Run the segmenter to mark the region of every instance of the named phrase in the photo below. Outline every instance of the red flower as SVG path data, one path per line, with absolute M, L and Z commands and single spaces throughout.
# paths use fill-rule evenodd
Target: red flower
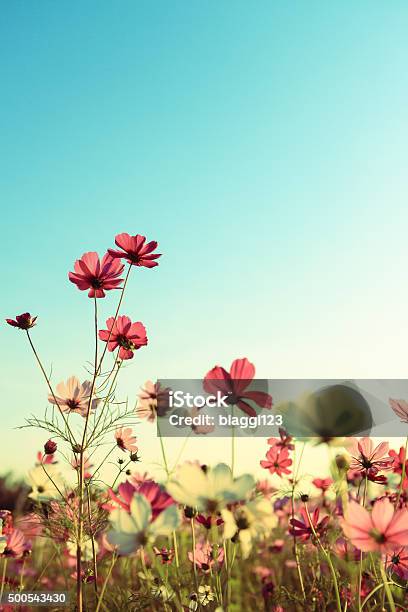
M 153 268 L 158 265 L 158 262 L 154 261 L 162 255 L 151 253 L 157 248 L 158 244 L 156 241 L 152 241 L 146 244 L 146 237 L 138 234 L 133 237 L 126 233 L 116 235 L 115 240 L 115 244 L 123 250 L 119 251 L 112 249 L 108 249 L 108 253 L 114 258 L 125 258 L 129 264 L 141 267 Z
M 118 288 L 123 279 L 118 278 L 123 271 L 124 265 L 120 262 L 116 260 L 107 252 L 101 262 L 96 252 L 87 252 L 78 260 L 74 264 L 74 272 L 69 272 L 69 279 L 72 283 L 76 284 L 79 290 L 83 291 L 89 289 L 88 295 L 91 299 L 92 297 L 101 298 L 105 297 L 105 291 Z
M 280 448 L 275 446 L 270 448 L 266 454 L 266 460 L 260 461 L 260 464 L 263 468 L 268 469 L 271 474 L 275 473 L 279 476 L 282 476 L 282 474 L 289 474 L 291 473 L 288 467 L 292 464 L 292 460 L 289 457 L 289 452 L 287 448 Z
M 319 479 L 321 478 L 317 478 L 312 481 L 315 486 L 320 489 L 323 493 L 327 491 L 333 483 L 334 482 L 331 478 Z
M 146 335 L 146 330 L 144 326 L 141 322 L 132 323 L 129 317 L 125 316 L 118 316 L 116 322 L 112 316 L 106 322 L 107 330 L 99 330 L 99 338 L 103 341 L 108 343 L 108 349 L 111 353 L 119 346 L 119 358 L 124 360 L 133 358 L 133 352 L 143 346 L 147 345 L 148 341 Z
M 171 564 L 174 557 L 174 550 L 163 547 L 159 549 L 155 546 L 154 545 L 153 550 L 156 556 L 160 556 L 162 565 L 167 564 L 167 565 Z
M 389 451 L 389 456 L 393 459 L 393 463 L 392 467 L 394 473 L 402 475 L 403 466 L 405 462 L 405 476 L 403 486 L 404 489 L 408 487 L 408 462 L 405 456 L 405 451 L 404 447 L 400 447 L 399 453 L 397 455 L 396 451 L 392 450 Z
M 290 450 L 294 450 L 295 446 L 292 442 L 293 437 L 287 434 L 287 433 L 283 428 L 279 428 L 279 434 L 280 438 L 270 438 L 266 441 L 269 445 L 282 448 L 286 448 Z
M 224 523 L 223 519 L 220 517 L 214 517 L 211 515 L 206 516 L 202 514 L 198 514 L 196 517 L 196 521 L 201 524 L 206 528 L 204 529 L 210 530 L 213 524 L 217 525 L 218 526 Z
M 214 394 L 218 392 L 229 395 L 229 399 L 225 401 L 231 405 L 236 405 L 247 414 L 250 416 L 256 416 L 256 411 L 246 400 L 250 400 L 258 406 L 262 408 L 271 409 L 272 405 L 272 398 L 269 394 L 258 391 L 249 391 L 247 389 L 254 377 L 255 373 L 255 366 L 246 358 L 234 360 L 229 373 L 222 366 L 216 366 L 206 374 L 203 385 L 206 392 Z
M 17 315 L 15 320 L 7 318 L 6 322 L 10 325 L 18 328 L 22 330 L 27 330 L 33 327 L 36 323 L 37 317 L 32 317 L 30 313 L 27 312 L 20 315 Z
M 175 503 L 172 497 L 154 481 L 145 481 L 138 487 L 137 492 L 143 495 L 149 502 L 151 506 L 152 510 L 152 518 L 154 519 L 166 508 L 171 505 Z
M 319 516 L 320 512 L 318 506 L 311 515 L 309 512 L 311 521 L 305 508 L 301 508 L 300 513 L 303 520 L 294 519 L 290 519 L 291 528 L 289 529 L 289 533 L 294 536 L 299 537 L 303 540 L 306 540 L 313 536 L 313 529 L 319 538 L 320 538 L 324 535 L 327 529 L 329 518 L 327 515 L 319 522 Z

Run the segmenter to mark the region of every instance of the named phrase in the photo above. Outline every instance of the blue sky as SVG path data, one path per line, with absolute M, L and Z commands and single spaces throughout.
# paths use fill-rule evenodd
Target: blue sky
M 408 86 L 406 81 L 408 8 L 405 2 L 256 2 L 125 2 L 43 3 L 15 2 L 4 6 L 0 28 L 2 91 L 0 133 L 3 271 L 2 318 L 28 309 L 40 317 L 34 335 L 47 364 L 52 363 L 56 382 L 74 373 L 80 376 L 84 362 L 91 358 L 91 302 L 66 279 L 74 260 L 88 249 L 104 252 L 118 232 L 141 233 L 159 241 L 163 257 L 157 270 L 138 270 L 125 301 L 125 313 L 146 323 L 151 344 L 125 373 L 122 392 L 132 397 L 146 377 L 199 377 L 216 363 L 229 364 L 235 357 L 248 356 L 257 366 L 259 375 L 270 377 L 406 377 L 406 311 Z M 46 394 L 22 337 L 12 329 L 3 327 L 1 345 L 3 389 L 0 413 L 5 431 L 20 423 L 28 412 L 43 411 Z M 28 464 L 42 437 L 25 433 L 22 465 Z M 4 439 L 5 467 L 16 466 L 12 454 L 17 439 L 14 433 Z M 115 301 L 111 295 L 100 308 L 108 317 Z

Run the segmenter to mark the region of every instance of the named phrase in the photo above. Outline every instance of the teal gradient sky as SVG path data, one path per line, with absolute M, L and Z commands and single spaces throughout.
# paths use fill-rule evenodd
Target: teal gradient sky
M 121 393 L 133 399 L 140 384 L 148 377 L 198 378 L 217 363 L 228 366 L 235 357 L 246 356 L 256 364 L 259 377 L 406 377 L 407 315 L 407 208 L 408 10 L 407 2 L 163 2 L 44 2 L 3 3 L 0 31 L 1 98 L 2 318 L 28 310 L 40 316 L 33 336 L 48 367 L 52 363 L 55 383 L 74 373 L 81 377 L 83 364 L 92 357 L 92 302 L 66 279 L 75 259 L 88 250 L 106 251 L 118 232 L 141 233 L 159 241 L 163 256 L 157 269 L 135 271 L 123 311 L 146 325 L 151 345 L 138 353 L 122 379 Z M 2 385 L 2 467 L 25 471 L 44 438 L 36 432 L 11 433 L 30 412 L 43 413 L 47 395 L 22 334 L 3 325 L 1 339 Z M 191 453 L 219 458 L 213 441 L 199 440 Z M 243 445 L 241 466 L 256 466 L 260 454 Z M 140 445 L 147 462 L 153 458 L 158 448 L 150 428 L 148 445 Z M 100 304 L 103 317 L 112 314 L 116 301 L 112 294 Z

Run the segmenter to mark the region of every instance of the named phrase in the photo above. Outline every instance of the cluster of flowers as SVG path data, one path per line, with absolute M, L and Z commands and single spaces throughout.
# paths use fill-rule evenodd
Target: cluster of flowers
M 408 443 L 395 452 L 386 441 L 376 444 L 368 437 L 334 441 L 328 438 L 319 442 L 345 446 L 330 464 L 331 476 L 316 475 L 312 478 L 299 472 L 306 441 L 296 463 L 295 449 L 300 443 L 281 427 L 279 437 L 267 439 L 268 449 L 260 464 L 269 477 L 257 482 L 251 474 L 235 475 L 233 463 L 210 466 L 195 461 L 169 467 L 162 438 L 160 443 L 166 477 L 160 482 L 133 469 L 140 460 L 139 442 L 128 419 L 144 418 L 152 424 L 168 407 L 168 390 L 149 380 L 140 391 L 135 409 L 118 411 L 114 391 L 120 366 L 148 342 L 144 325 L 118 313 L 132 266 L 152 268 L 158 265 L 157 243 L 139 235 L 118 234 L 115 241 L 118 249 L 110 249 L 102 258 L 90 251 L 77 260 L 68 279 L 95 302 L 95 339 L 106 344 L 100 360 L 97 353 L 92 379 L 81 382 L 75 375 L 53 387 L 38 356 L 30 334 L 38 319 L 27 312 L 7 320 L 8 325 L 25 331 L 48 386 L 52 417 L 29 422 L 51 432 L 29 475 L 28 505 L 25 513 L 0 510 L 0 556 L 3 560 L 0 600 L 4 589 L 38 587 L 76 591 L 78 612 L 88 609 L 161 609 L 226 611 L 264 607 L 267 612 L 294 610 L 373 610 L 385 608 L 401 612 L 408 583 Z M 227 395 L 230 406 L 256 417 L 258 409 L 271 409 L 271 395 L 250 389 L 256 368 L 247 358 L 234 359 L 229 370 L 217 365 L 202 379 L 205 392 Z M 106 329 L 97 328 L 97 301 L 116 288 L 121 292 L 116 314 L 106 320 Z M 101 469 L 115 451 L 117 474 L 109 485 L 101 479 Z M 408 402 L 391 398 L 390 405 L 402 422 L 408 423 Z M 105 373 L 102 364 L 105 353 L 117 351 L 112 369 Z M 108 444 L 109 453 L 97 465 L 95 452 Z M 68 459 L 69 474 L 64 475 L 59 457 Z M 194 434 L 209 433 L 209 429 L 194 428 Z M 124 259 L 130 265 L 125 276 L 124 271 Z M 79 439 L 74 426 L 82 426 Z M 42 563 L 44 549 L 50 559 Z M 63 424 L 54 417 L 54 409 Z

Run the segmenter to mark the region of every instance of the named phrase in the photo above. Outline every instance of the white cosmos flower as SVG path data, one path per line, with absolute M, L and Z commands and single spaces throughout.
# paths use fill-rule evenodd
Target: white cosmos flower
M 223 534 L 225 539 L 229 539 L 236 535 L 240 543 L 243 557 L 247 558 L 252 548 L 253 542 L 263 536 L 267 536 L 270 532 L 277 524 L 278 520 L 273 511 L 272 505 L 268 499 L 256 499 L 243 506 L 239 506 L 232 512 L 226 508 L 221 511 L 221 515 L 224 521 L 224 530 Z
M 136 551 L 141 547 L 146 545 L 149 541 L 153 541 L 159 536 L 168 536 L 177 528 L 180 523 L 180 515 L 177 507 L 173 504 L 160 513 L 152 523 L 152 509 L 148 500 L 141 494 L 135 493 L 130 505 L 130 513 L 121 508 L 113 510 L 110 515 L 110 520 L 112 528 L 107 534 L 107 538 L 110 544 L 115 547 L 118 553 L 124 555 L 129 555 Z
M 213 468 L 208 468 L 204 471 L 199 465 L 187 463 L 179 468 L 174 478 L 170 480 L 166 486 L 168 493 L 179 503 L 196 508 L 200 511 L 213 513 L 220 510 L 228 504 L 246 499 L 248 493 L 255 485 L 254 478 L 248 473 L 237 478 L 233 477 L 230 467 L 222 463 L 217 465 Z
M 43 467 L 40 464 L 28 472 L 28 483 L 32 488 L 29 497 L 40 502 L 60 498 L 61 496 L 58 490 L 62 491 L 64 487 L 64 483 L 61 475 L 57 467 L 52 464 L 48 464 Z

